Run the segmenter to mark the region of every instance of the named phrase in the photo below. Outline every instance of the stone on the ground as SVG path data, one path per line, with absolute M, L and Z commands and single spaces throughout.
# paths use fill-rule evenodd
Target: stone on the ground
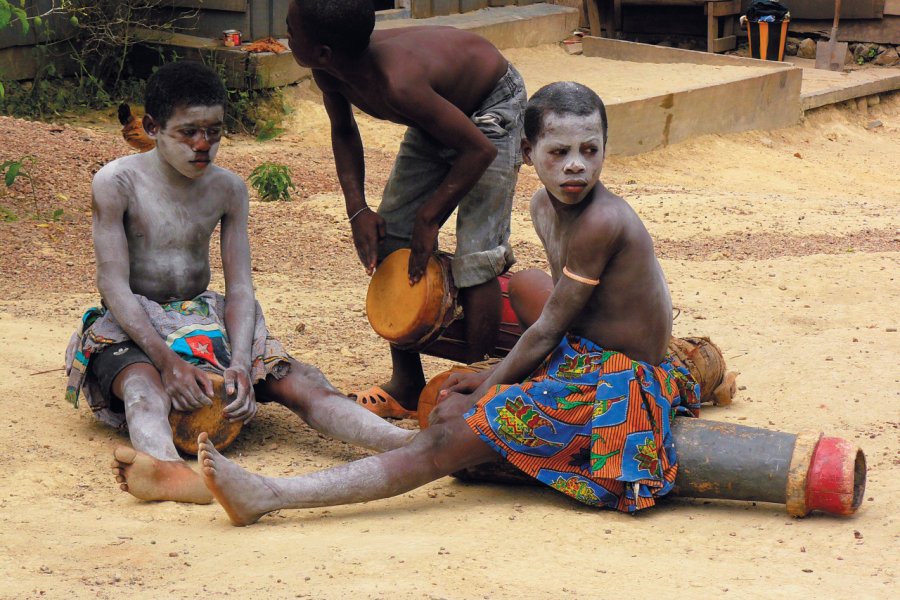
M 876 94 L 867 97 L 867 102 L 868 106 L 873 106 L 879 104 L 880 104 L 880 96 Z
M 816 42 L 810 38 L 805 38 L 799 43 L 798 47 L 797 56 L 801 58 L 815 59 L 816 55 Z
M 868 43 L 858 43 L 856 44 L 851 44 L 849 48 L 852 52 L 856 63 L 861 64 L 864 62 L 870 62 L 878 56 L 879 52 L 879 48 L 878 44 Z
M 873 60 L 873 64 L 881 66 L 893 66 L 900 63 L 900 55 L 895 47 L 888 47 Z
M 883 123 L 879 120 L 873 120 L 866 125 L 866 129 L 868 130 L 872 130 L 883 126 Z

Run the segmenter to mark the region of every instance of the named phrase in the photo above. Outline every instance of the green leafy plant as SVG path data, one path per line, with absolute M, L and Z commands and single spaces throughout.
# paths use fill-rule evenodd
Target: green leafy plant
M 280 122 L 275 119 L 268 119 L 263 124 L 258 127 L 258 131 L 256 139 L 259 142 L 264 142 L 276 138 L 286 130 L 280 126 Z
M 28 181 L 34 202 L 35 212 L 37 212 L 37 206 L 38 202 L 34 180 L 30 173 L 24 169 L 25 165 L 33 165 L 37 162 L 33 156 L 27 155 L 17 160 L 8 160 L 0 164 L 0 174 L 2 174 L 5 185 L 8 189 L 12 187 L 17 178 L 21 177 Z
M 291 179 L 290 169 L 285 165 L 268 162 L 264 162 L 255 168 L 248 178 L 251 185 L 256 191 L 262 201 L 290 200 L 290 190 L 297 189 Z

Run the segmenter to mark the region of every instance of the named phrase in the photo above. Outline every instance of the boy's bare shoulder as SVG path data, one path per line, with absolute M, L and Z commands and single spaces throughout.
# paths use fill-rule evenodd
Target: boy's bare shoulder
M 92 180 L 92 189 L 95 203 L 104 203 L 114 201 L 123 195 L 127 194 L 134 184 L 134 177 L 148 168 L 149 158 L 146 154 L 134 154 L 117 158 L 104 165 L 94 176 Z
M 627 233 L 632 229 L 631 223 L 636 215 L 628 203 L 621 197 L 611 192 L 603 186 L 599 186 L 591 203 L 581 214 L 574 230 L 573 239 L 582 244 L 607 247 L 621 244 Z

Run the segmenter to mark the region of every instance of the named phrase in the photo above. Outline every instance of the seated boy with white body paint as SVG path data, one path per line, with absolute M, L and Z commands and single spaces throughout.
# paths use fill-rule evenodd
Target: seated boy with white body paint
M 554 287 L 540 314 L 505 359 L 491 370 L 450 380 L 443 402 L 432 413 L 431 426 L 402 448 L 314 474 L 291 478 L 268 478 L 248 473 L 218 454 L 204 433 L 199 436 L 200 460 L 207 485 L 236 525 L 251 524 L 269 511 L 366 501 L 396 495 L 458 470 L 493 461 L 506 460 L 524 472 L 581 502 L 630 512 L 651 506 L 672 488 L 678 464 L 669 423 L 676 413 L 697 414 L 697 387 L 684 367 L 676 366 L 666 352 L 672 329 L 671 299 L 649 235 L 634 209 L 599 183 L 607 136 L 605 107 L 592 90 L 575 83 L 555 83 L 541 89 L 530 99 L 525 114 L 524 157 L 535 169 L 545 187 L 533 196 L 530 213 L 549 260 Z
M 231 402 L 224 408 L 227 419 L 248 422 L 257 412 L 256 399 L 281 403 L 318 430 L 342 440 L 378 450 L 394 449 L 410 440 L 412 434 L 393 426 L 339 394 L 316 368 L 293 360 L 269 334 L 253 290 L 248 232 L 249 197 L 242 178 L 213 164 L 223 131 L 225 90 L 216 73 L 199 63 L 179 62 L 163 66 L 147 82 L 144 127 L 157 144 L 154 150 L 117 159 L 103 167 L 93 179 L 93 236 L 97 269 L 97 283 L 104 306 L 88 310 L 67 351 L 68 399 L 76 405 L 81 392 L 98 418 L 115 427 L 127 427 L 133 448 L 117 447 L 113 469 L 121 488 L 142 499 L 208 503 L 213 499 L 200 476 L 181 459 L 174 444 L 168 417 L 170 410 L 190 411 L 211 404 L 212 386 L 206 372 L 221 373 Z M 210 291 L 210 238 L 219 224 L 226 295 Z

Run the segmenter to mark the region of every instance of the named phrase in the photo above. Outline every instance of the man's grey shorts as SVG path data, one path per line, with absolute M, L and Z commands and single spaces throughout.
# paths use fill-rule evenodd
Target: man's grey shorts
M 519 169 L 522 163 L 521 146 L 524 113 L 527 97 L 523 79 L 510 63 L 507 72 L 471 117 L 473 122 L 498 149 L 497 157 L 480 179 L 458 205 L 456 226 L 457 244 L 451 264 L 454 281 L 458 288 L 471 287 L 489 281 L 507 270 L 516 261 L 509 243 L 512 202 Z M 386 221 L 387 236 L 380 248 L 379 261 L 395 250 L 410 246 L 416 212 L 431 196 L 445 178 L 457 155 L 456 151 L 439 144 L 422 130 L 409 127 L 402 142 L 378 211 Z

